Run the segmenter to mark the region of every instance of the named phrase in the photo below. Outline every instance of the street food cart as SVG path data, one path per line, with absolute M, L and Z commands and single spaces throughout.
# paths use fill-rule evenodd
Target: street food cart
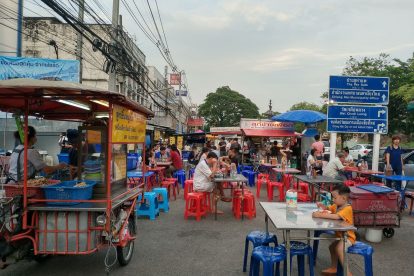
M 28 180 L 28 137 L 24 134 L 24 175 L 22 183 L 12 184 L 16 186 L 13 195 L 0 200 L 0 257 L 4 261 L 16 251 L 21 255 L 31 255 L 35 258 L 51 255 L 86 255 L 105 248 L 112 250 L 116 249 L 118 262 L 122 265 L 127 265 L 132 257 L 136 235 L 135 216 L 134 210 L 138 195 L 143 192 L 143 185 L 127 186 L 127 154 L 135 150 L 144 150 L 146 119 L 153 115 L 151 111 L 119 94 L 100 89 L 69 82 L 22 79 L 0 81 L 0 110 L 22 115 L 24 133 L 28 133 L 28 116 L 49 120 L 80 122 L 78 145 L 78 165 L 74 180 L 70 181 L 52 180 L 46 179 L 44 187 L 34 187 L 29 185 L 35 180 Z M 106 257 L 105 265 L 108 272 L 110 266 Z
M 251 141 L 251 147 L 254 145 L 264 146 L 262 139 L 264 138 L 268 139 L 273 138 L 278 138 L 295 137 L 295 131 L 294 133 L 293 123 L 286 122 L 288 123 L 267 120 L 265 119 L 260 120 L 256 119 L 250 119 L 242 118 L 240 122 L 240 127 L 242 134 L 242 146 L 248 137 Z M 242 160 L 243 164 L 245 160 L 245 152 L 243 151 Z M 262 163 L 272 163 L 270 162 L 262 162 L 262 160 L 256 160 Z

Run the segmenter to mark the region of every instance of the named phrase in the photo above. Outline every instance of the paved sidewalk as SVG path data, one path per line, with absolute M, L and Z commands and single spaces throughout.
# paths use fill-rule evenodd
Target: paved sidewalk
M 177 201 L 171 201 L 171 210 L 168 214 L 163 213 L 154 221 L 143 219 L 138 219 L 138 235 L 133 259 L 127 267 L 119 267 L 117 263 L 112 270 L 111 275 L 249 275 L 242 272 L 242 259 L 244 251 L 244 241 L 246 234 L 253 230 L 264 230 L 264 213 L 258 205 L 257 210 L 257 219 L 243 221 L 237 220 L 231 215 L 231 203 L 219 202 L 219 208 L 226 212 L 215 221 L 212 214 L 198 223 L 194 219 L 184 220 L 183 214 L 184 204 L 181 193 Z M 414 249 L 412 235 L 414 231 L 414 216 L 409 217 L 405 212 L 400 229 L 395 229 L 395 236 L 390 239 L 384 239 L 382 243 L 373 245 L 375 249 L 374 258 L 374 275 L 384 276 L 397 275 L 411 275 L 414 268 L 414 262 L 410 259 L 414 254 Z M 55 275 L 88 276 L 105 274 L 103 264 L 106 251 L 102 251 L 88 256 L 61 256 L 53 257 L 41 264 L 34 262 L 22 261 L 0 272 L 0 275 L 27 275 L 36 276 Z M 320 245 L 316 268 L 316 275 L 320 275 L 320 270 L 329 265 L 328 241 L 322 241 Z M 363 257 L 350 255 L 351 272 L 355 275 L 363 275 Z M 282 236 L 281 232 L 275 232 L 281 242 Z M 274 232 L 274 227 L 270 223 L 270 230 Z M 360 231 L 363 238 L 364 230 Z M 294 275 L 297 273 L 294 265 Z M 261 199 L 264 200 L 264 192 Z

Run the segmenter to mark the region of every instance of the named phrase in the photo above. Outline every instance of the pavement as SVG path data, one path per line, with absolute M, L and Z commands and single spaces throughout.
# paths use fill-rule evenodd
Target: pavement
M 218 208 L 226 212 L 215 221 L 212 214 L 198 222 L 193 218 L 185 220 L 183 216 L 184 204 L 182 192 L 177 200 L 169 202 L 171 209 L 169 213 L 162 213 L 154 222 L 144 218 L 138 219 L 138 232 L 133 259 L 128 266 L 120 267 L 117 262 L 111 269 L 110 275 L 249 275 L 242 272 L 245 236 L 252 230 L 265 230 L 264 213 L 257 201 L 257 215 L 255 219 L 236 220 L 231 213 L 231 203 L 220 202 Z M 401 224 L 401 228 L 396 228 L 394 237 L 388 239 L 384 238 L 382 242 L 377 244 L 371 244 L 375 249 L 373 259 L 374 275 L 384 276 L 397 275 L 413 275 L 414 265 L 412 259 L 414 255 L 414 249 L 412 237 L 414 230 L 414 216 L 409 216 L 405 211 Z M 29 275 L 33 276 L 60 275 L 80 276 L 105 275 L 104 259 L 108 250 L 102 250 L 94 254 L 82 256 L 52 256 L 40 264 L 34 261 L 21 261 L 0 271 L 0 275 L 20 276 Z M 329 241 L 321 241 L 314 275 L 321 275 L 320 271 L 328 266 L 330 261 L 328 249 Z M 350 255 L 350 268 L 354 276 L 364 275 L 364 264 L 362 256 Z M 269 224 L 270 231 L 276 233 L 280 242 L 283 237 L 282 233 L 275 230 L 273 226 Z M 110 251 L 109 262 L 114 262 L 114 254 Z M 297 275 L 296 260 L 294 262 L 293 275 Z M 261 200 L 265 200 L 265 194 L 263 189 Z M 364 229 L 360 229 L 359 233 L 364 237 Z

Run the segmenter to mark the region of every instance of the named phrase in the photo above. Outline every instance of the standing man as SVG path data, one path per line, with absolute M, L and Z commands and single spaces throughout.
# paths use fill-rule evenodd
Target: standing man
M 227 145 L 224 135 L 222 138 L 221 136 L 221 141 L 219 143 L 220 156 L 225 156 L 226 154 L 226 145 Z
M 402 175 L 403 170 L 404 166 L 402 156 L 401 156 L 403 152 L 399 145 L 401 140 L 401 137 L 395 134 L 392 138 L 392 145 L 388 146 L 385 151 L 386 165 L 386 171 L 390 172 L 391 174 Z M 395 189 L 399 191 L 401 190 L 401 181 L 396 181 L 396 185 Z M 387 186 L 391 187 L 391 181 L 387 181 Z
M 311 149 L 316 149 L 316 151 L 322 155 L 324 152 L 324 146 L 323 142 L 320 141 L 320 135 L 318 134 L 314 136 L 315 142 L 311 145 Z

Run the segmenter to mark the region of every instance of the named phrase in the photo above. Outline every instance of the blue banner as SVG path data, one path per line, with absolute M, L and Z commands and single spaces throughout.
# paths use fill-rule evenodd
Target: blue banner
M 4 80 L 18 78 L 26 78 L 44 80 L 66 81 L 79 83 L 79 69 L 80 65 L 78 60 L 61 60 L 38 58 L 18 57 L 0 56 L 0 80 Z

